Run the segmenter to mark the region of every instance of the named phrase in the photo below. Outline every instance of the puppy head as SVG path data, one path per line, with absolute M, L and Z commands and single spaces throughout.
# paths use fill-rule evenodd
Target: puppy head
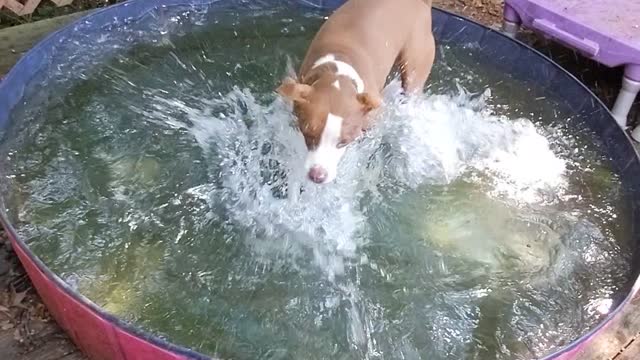
M 354 141 L 367 126 L 367 115 L 374 109 L 380 106 L 381 100 L 376 96 L 366 93 L 358 94 L 350 80 L 342 77 L 326 76 L 316 80 L 312 85 L 302 84 L 288 77 L 277 90 L 280 95 L 293 102 L 294 113 L 298 120 L 298 125 L 304 137 L 309 152 L 305 163 L 308 176 L 312 181 L 320 184 L 332 182 L 337 174 L 337 166 L 345 151 L 346 146 Z

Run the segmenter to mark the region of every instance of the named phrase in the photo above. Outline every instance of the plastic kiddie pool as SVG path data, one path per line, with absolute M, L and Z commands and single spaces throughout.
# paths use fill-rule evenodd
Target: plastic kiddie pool
M 631 226 L 626 229 L 625 240 L 636 245 L 640 239 L 640 162 L 631 142 L 606 108 L 590 91 L 564 70 L 534 50 L 493 30 L 444 11 L 433 10 L 434 33 L 439 45 L 452 44 L 480 49 L 484 62 L 544 91 L 545 96 L 554 98 L 568 107 L 574 115 L 569 121 L 591 130 L 603 144 L 604 150 L 613 161 L 614 170 L 621 176 L 629 213 L 623 215 Z M 80 348 L 93 359 L 148 359 L 157 360 L 207 357 L 149 334 L 109 314 L 68 286 L 29 250 L 9 222 L 3 205 L 2 221 L 20 258 L 39 293 L 55 318 Z M 6 129 L 12 123 L 12 110 L 20 103 L 31 85 L 37 84 L 40 74 L 57 68 L 66 58 L 58 56 L 66 40 L 76 34 L 81 33 L 87 38 L 109 35 L 114 29 L 134 23 L 145 16 L 169 7 L 195 8 L 208 7 L 211 12 L 222 6 L 227 8 L 236 6 L 243 11 L 252 11 L 251 3 L 282 5 L 283 1 L 185 0 L 135 0 L 98 11 L 51 35 L 28 52 L 0 84 L 0 129 Z M 590 331 L 555 353 L 547 355 L 549 359 L 572 359 L 596 334 L 604 329 L 637 292 L 640 280 L 626 284 L 627 294 L 618 300 L 606 319 Z M 334 9 L 343 2 L 338 0 L 299 0 L 289 2 L 292 6 Z M 637 245 L 634 254 L 633 280 L 637 277 L 640 264 Z

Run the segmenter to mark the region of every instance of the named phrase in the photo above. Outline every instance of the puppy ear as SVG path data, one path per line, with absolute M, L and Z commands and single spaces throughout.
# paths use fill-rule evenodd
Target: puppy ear
M 293 79 L 288 76 L 276 90 L 280 95 L 293 101 L 306 101 L 305 97 L 306 98 L 312 89 L 309 85 L 298 83 Z
M 379 96 L 367 93 L 361 93 L 357 95 L 357 99 L 363 107 L 365 113 L 367 113 L 381 106 L 382 102 L 382 100 Z

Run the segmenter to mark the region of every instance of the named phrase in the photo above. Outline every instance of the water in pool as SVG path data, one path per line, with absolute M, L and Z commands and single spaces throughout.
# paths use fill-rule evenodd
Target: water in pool
M 628 278 L 629 246 L 614 240 L 625 224 L 619 224 L 620 183 L 587 131 L 567 131 L 561 104 L 531 96 L 534 92 L 496 69 L 479 65 L 476 50 L 441 46 L 426 95 L 399 102 L 397 81 L 385 90 L 386 105 L 370 133 L 349 148 L 335 183 L 320 187 L 305 181 L 302 166 L 306 149 L 288 108 L 272 91 L 284 75 L 288 57 L 298 62 L 323 17 L 318 13 L 296 14 L 286 9 L 240 16 L 235 11 L 168 13 L 165 9 L 135 24 L 87 42 L 69 40 L 67 47 L 78 51 L 70 65 L 46 75 L 25 106 L 15 112 L 15 125 L 4 134 L 3 161 L 5 207 L 18 230 L 37 254 L 66 281 L 103 308 L 173 342 L 214 356 L 237 359 L 521 359 L 541 356 L 573 340 L 603 318 Z M 89 56 L 119 46 L 116 56 Z M 132 36 L 146 40 L 124 46 Z

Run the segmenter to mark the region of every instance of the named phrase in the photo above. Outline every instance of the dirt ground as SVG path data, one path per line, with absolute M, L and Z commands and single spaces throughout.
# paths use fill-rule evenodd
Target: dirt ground
M 30 282 L 11 247 L 4 233 L 0 235 L 0 358 L 8 360 L 27 360 L 71 360 L 84 358 L 50 317 L 48 312 L 33 289 Z
M 496 28 L 501 26 L 503 2 L 502 0 L 433 0 L 433 6 L 456 13 L 461 14 L 487 26 Z
M 82 356 L 50 317 L 46 309 L 32 287 L 30 282 L 19 263 L 4 233 L 0 231 L 0 359 L 29 360 L 33 359 L 46 360 L 67 360 L 82 359 Z M 572 52 L 539 39 L 531 34 L 524 33 L 521 38 L 529 43 L 561 64 L 593 89 L 608 105 L 612 103 L 620 82 L 620 71 L 607 69 L 576 55 Z M 502 0 L 434 0 L 434 6 L 467 16 L 485 25 L 497 28 L 501 25 Z M 79 5 L 64 10 L 49 9 L 50 13 L 56 14 L 76 10 L 81 10 L 106 4 L 111 1 L 77 1 Z M 47 17 L 46 13 L 38 13 L 31 19 L 17 19 L 6 14 L 0 15 L 0 28 L 33 20 L 39 17 Z
M 92 9 L 107 6 L 123 0 L 74 0 L 69 6 L 57 7 L 53 2 L 43 1 L 32 14 L 20 17 L 7 10 L 0 11 L 0 29 L 7 27 L 28 23 L 63 15 L 79 11 Z

